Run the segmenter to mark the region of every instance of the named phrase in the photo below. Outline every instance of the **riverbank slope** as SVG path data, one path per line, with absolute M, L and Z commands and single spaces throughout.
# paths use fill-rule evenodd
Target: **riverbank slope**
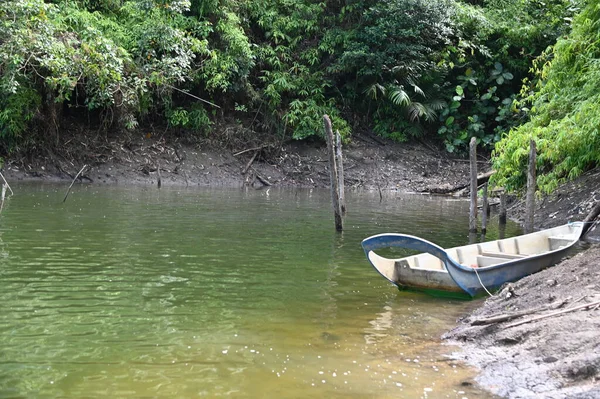
M 515 398 L 600 398 L 600 305 L 584 306 L 600 302 L 600 247 L 597 228 L 593 228 L 576 250 L 577 254 L 553 267 L 522 279 L 509 285 L 489 299 L 469 315 L 458 321 L 458 326 L 443 337 L 447 342 L 459 345 L 462 350 L 452 355 L 478 368 L 482 371 L 476 380 L 482 387 L 502 397 Z M 537 202 L 535 222 L 538 228 L 546 228 L 571 221 L 582 220 L 600 198 L 600 171 L 594 170 L 563 186 L 552 195 L 544 197 Z M 486 325 L 474 325 L 474 321 L 501 315 L 510 315 L 525 311 L 533 311 L 529 314 Z M 523 210 L 520 203 L 511 209 L 512 219 L 523 220 Z M 544 315 L 548 317 L 535 320 L 531 319 Z M 523 324 L 519 322 L 533 320 Z

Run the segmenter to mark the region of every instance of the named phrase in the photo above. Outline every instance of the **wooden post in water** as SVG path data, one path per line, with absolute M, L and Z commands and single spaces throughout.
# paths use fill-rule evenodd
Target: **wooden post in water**
M 336 129 L 336 139 L 335 144 L 336 156 L 335 156 L 338 169 L 338 188 L 340 207 L 343 217 L 346 213 L 345 192 L 344 175 L 343 162 L 341 137 L 340 133 Z
M 340 194 L 339 185 L 340 179 L 336 156 L 336 143 L 333 132 L 330 118 L 326 115 L 323 116 L 325 134 L 328 148 L 330 172 L 331 191 L 335 222 L 335 227 L 337 231 L 342 231 L 343 229 L 342 209 L 340 199 Z
M 487 221 L 489 214 L 488 192 L 488 183 L 486 182 L 483 186 L 483 194 L 482 215 L 482 234 L 485 235 L 487 230 Z
M 534 226 L 534 211 L 535 203 L 536 181 L 536 145 L 534 140 L 530 140 L 530 147 L 527 180 L 527 187 L 525 217 L 525 232 L 529 233 L 533 232 Z
M 477 173 L 476 142 L 476 138 L 472 136 L 470 143 L 470 206 L 469 229 L 469 233 L 477 233 Z
M 505 194 L 504 189 L 500 194 L 499 215 L 499 221 L 500 225 L 505 225 L 507 220 L 506 198 L 506 193 Z
M 157 187 L 160 188 L 161 188 L 161 177 L 160 166 L 160 162 L 157 162 L 156 169 L 157 167 Z
M 2 211 L 5 199 L 5 197 L 7 189 L 7 185 L 3 183 L 2 186 L 1 200 L 0 205 L 0 214 Z

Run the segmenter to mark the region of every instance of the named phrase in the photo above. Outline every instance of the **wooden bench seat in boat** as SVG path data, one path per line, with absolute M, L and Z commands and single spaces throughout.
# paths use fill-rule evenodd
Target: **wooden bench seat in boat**
M 445 270 L 444 266 L 440 259 L 435 256 L 428 253 L 424 253 L 413 257 L 415 267 L 420 269 L 441 270 Z
M 550 236 L 548 238 L 550 250 L 556 250 L 568 245 L 572 242 L 572 238 L 560 236 Z
M 505 261 L 508 259 L 517 259 L 526 257 L 526 255 L 515 254 L 511 254 L 500 252 L 490 252 L 484 251 L 486 252 L 481 252 L 481 255 L 484 256 L 490 257 L 499 258 L 503 259 Z
M 497 264 L 504 263 L 513 259 L 519 259 L 524 256 L 515 256 L 511 257 L 505 256 L 494 256 L 496 255 L 486 253 L 481 255 L 477 256 L 477 267 L 484 267 L 491 266 Z M 505 254 L 499 254 L 497 255 L 507 255 Z

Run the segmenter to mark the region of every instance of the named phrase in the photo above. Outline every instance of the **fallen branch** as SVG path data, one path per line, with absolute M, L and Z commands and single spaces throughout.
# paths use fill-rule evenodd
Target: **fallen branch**
M 594 221 L 597 219 L 600 214 L 600 201 L 598 201 L 583 221 L 584 225 L 581 235 L 581 239 L 585 236 L 592 226 Z
M 250 160 L 245 167 L 242 172 L 243 175 L 245 175 L 251 166 L 257 156 L 259 152 L 257 149 L 253 155 Z
M 567 299 L 560 301 L 558 301 L 550 305 L 522 311 L 511 313 L 504 313 L 495 315 L 485 318 L 480 319 L 476 319 L 471 322 L 471 325 L 475 326 L 480 325 L 486 325 L 490 324 L 499 323 L 523 316 L 543 311 L 552 309 L 556 309 L 562 306 L 569 301 Z
M 77 174 L 73 180 L 67 191 L 67 192 L 63 200 L 63 204 L 65 202 L 69 194 L 74 183 L 84 170 L 87 166 L 88 165 L 84 165 L 81 169 Z
M 213 103 L 207 100 L 203 99 L 188 92 L 175 87 L 167 84 L 166 86 L 181 93 L 189 96 L 203 102 L 213 106 L 217 108 L 221 108 L 220 106 Z
M 266 144 L 258 147 L 250 148 L 243 150 L 232 155 L 234 156 L 238 156 L 247 152 L 254 151 L 258 151 L 271 146 L 270 144 Z
M 267 186 L 272 186 L 272 183 L 271 183 L 267 180 L 258 174 L 254 168 L 252 168 L 253 171 L 256 178 L 257 179 L 264 185 Z
M 6 185 L 10 191 L 12 196 L 13 194 L 14 196 L 14 193 L 13 191 L 10 187 L 8 183 L 2 173 L 0 173 L 0 178 L 1 176 L 3 180 Z
M 592 303 L 586 304 L 571 308 L 565 309 L 560 311 L 554 312 L 548 314 L 542 315 L 525 320 L 524 320 L 507 325 L 506 328 L 514 327 L 520 325 L 528 323 L 542 319 L 578 310 L 592 307 L 600 305 L 600 300 Z
M 450 187 L 449 186 L 435 187 L 428 190 L 430 192 L 436 194 L 447 194 L 456 192 L 467 188 L 470 186 L 470 182 L 468 183 L 462 183 L 458 185 Z M 477 176 L 477 185 L 478 187 L 489 180 L 489 179 L 496 171 L 490 171 L 485 173 L 484 173 Z
M 471 322 L 471 325 L 475 326 L 482 325 L 486 325 L 504 322 L 526 315 L 539 312 L 548 309 L 547 308 L 540 308 L 536 308 L 508 314 L 502 314 L 496 315 L 486 318 L 476 319 Z

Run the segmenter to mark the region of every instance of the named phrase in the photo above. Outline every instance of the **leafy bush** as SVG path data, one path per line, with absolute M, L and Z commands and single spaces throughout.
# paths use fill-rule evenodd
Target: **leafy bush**
M 104 126 L 133 128 L 150 120 L 206 133 L 217 116 L 236 114 L 252 120 L 253 125 L 297 140 L 322 135 L 322 114 L 329 114 L 335 126 L 346 139 L 351 134 L 350 123 L 400 141 L 429 133 L 445 142 L 448 151 L 460 153 L 473 135 L 484 145 L 492 146 L 502 133 L 523 121 L 524 114 L 514 101 L 524 78 L 536 85 L 536 78 L 528 72 L 531 61 L 569 27 L 568 19 L 576 10 L 576 0 L 549 0 L 544 3 L 526 0 L 489 0 L 476 2 L 480 7 L 454 0 L 349 0 L 342 2 L 301 0 L 54 0 L 7 0 L 0 2 L 0 102 L 3 112 L 0 121 L 1 140 L 22 138 L 34 116 L 54 130 L 61 120 L 60 110 L 70 107 L 71 114 L 90 113 L 103 117 Z M 201 99 L 220 104 L 223 112 L 212 113 Z
M 533 78 L 530 71 L 531 61 L 570 27 L 569 17 L 577 10 L 574 0 L 552 0 L 546 3 L 524 0 L 488 0 L 480 3 L 483 7 L 456 2 L 453 17 L 457 35 L 452 45 L 448 46 L 443 62 L 449 69 L 443 90 L 447 105 L 440 115 L 438 132 L 449 152 L 466 153 L 471 136 L 476 137 L 479 144 L 490 150 L 503 133 L 526 121 L 527 115 L 515 101 L 518 97 L 522 80 Z
M 600 161 L 600 136 L 598 129 L 600 120 L 600 5 L 591 1 L 574 20 L 572 33 L 567 37 L 561 38 L 549 52 L 537 60 L 536 71 L 538 78 L 537 90 L 528 99 L 532 106 L 532 117 L 529 122 L 510 131 L 496 146 L 494 154 L 494 166 L 498 172 L 495 176 L 495 183 L 512 190 L 518 189 L 524 185 L 529 139 L 535 139 L 538 151 L 537 165 L 538 171 L 538 187 L 545 192 L 550 192 L 566 179 L 574 178 Z

